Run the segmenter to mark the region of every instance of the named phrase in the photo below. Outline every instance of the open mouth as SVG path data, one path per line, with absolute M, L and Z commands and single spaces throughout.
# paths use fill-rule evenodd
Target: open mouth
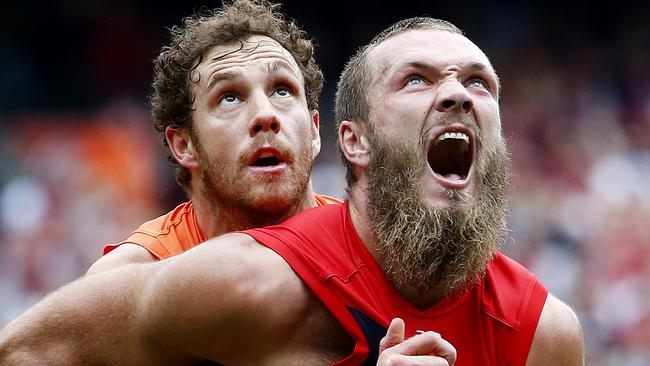
M 286 158 L 281 152 L 274 148 L 269 146 L 265 146 L 258 149 L 253 156 L 252 155 L 248 162 L 249 167 L 258 168 L 262 168 L 266 171 L 270 168 L 279 168 L 286 165 Z
M 253 161 L 252 166 L 258 166 L 263 167 L 274 166 L 280 164 L 281 162 L 277 157 L 269 153 L 264 153 L 266 154 L 263 154 L 255 160 Z M 263 155 L 267 155 L 268 156 L 263 156 Z
M 434 173 L 449 181 L 456 182 L 461 182 L 466 180 L 469 174 L 473 160 L 473 151 L 471 133 L 458 130 L 452 131 L 448 130 L 435 137 L 430 145 L 427 157 L 429 165 Z

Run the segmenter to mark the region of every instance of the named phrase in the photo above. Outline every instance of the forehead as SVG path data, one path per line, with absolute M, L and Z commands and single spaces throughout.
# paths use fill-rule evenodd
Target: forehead
M 441 30 L 409 30 L 390 37 L 376 46 L 368 55 L 368 63 L 381 74 L 404 65 L 415 63 L 429 64 L 434 67 L 441 69 L 451 66 L 462 68 L 462 67 L 477 64 L 482 64 L 493 73 L 495 73 L 486 55 L 476 45 L 463 35 Z
M 198 72 L 207 76 L 225 71 L 238 70 L 244 71 L 248 68 L 257 67 L 270 64 L 277 65 L 289 70 L 301 78 L 302 74 L 298 65 L 290 52 L 273 39 L 267 36 L 257 35 L 253 35 L 241 40 L 235 40 L 231 42 L 214 46 L 210 48 L 196 68 Z M 201 82 L 210 82 L 203 77 Z

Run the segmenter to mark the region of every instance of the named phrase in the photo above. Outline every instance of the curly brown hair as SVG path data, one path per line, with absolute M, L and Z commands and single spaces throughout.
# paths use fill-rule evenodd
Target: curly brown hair
M 169 46 L 164 46 L 154 62 L 154 77 L 150 99 L 154 127 L 157 135 L 164 145 L 168 147 L 165 137 L 165 131 L 168 126 L 184 130 L 193 137 L 192 115 L 194 98 L 191 86 L 199 81 L 193 72 L 209 49 L 217 45 L 245 39 L 252 35 L 263 35 L 272 38 L 289 51 L 299 66 L 304 79 L 307 103 L 310 110 L 318 108 L 318 102 L 323 83 L 323 75 L 314 58 L 314 45 L 303 30 L 299 28 L 293 20 L 287 20 L 284 15 L 278 12 L 279 4 L 272 4 L 265 0 L 235 0 L 229 4 L 224 4 L 222 8 L 197 13 L 184 19 L 182 25 L 170 28 L 171 41 Z M 191 179 L 189 171 L 178 164 L 168 150 L 168 159 L 175 170 L 177 182 L 189 193 L 189 186 Z

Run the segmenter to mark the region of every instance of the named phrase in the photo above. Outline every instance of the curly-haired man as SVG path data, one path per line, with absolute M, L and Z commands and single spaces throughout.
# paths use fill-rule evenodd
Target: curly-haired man
M 323 82 L 323 75 L 314 58 L 314 46 L 299 27 L 277 11 L 278 5 L 263 1 L 237 0 L 218 9 L 184 19 L 182 26 L 171 28 L 171 44 L 164 47 L 156 59 L 151 103 L 154 128 L 159 138 L 168 149 L 168 159 L 175 169 L 177 181 L 191 198 L 167 214 L 145 223 L 121 243 L 106 245 L 103 256 L 89 269 L 89 273 L 95 273 L 129 263 L 146 263 L 179 254 L 211 238 L 228 232 L 280 223 L 300 210 L 338 201 L 332 198 L 313 193 L 310 180 L 313 160 L 320 150 L 318 101 Z

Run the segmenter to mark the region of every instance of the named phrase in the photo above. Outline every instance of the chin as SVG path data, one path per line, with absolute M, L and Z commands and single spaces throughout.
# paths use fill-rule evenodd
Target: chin
M 475 191 L 473 183 L 461 189 L 455 189 L 444 187 L 440 185 L 435 185 L 424 190 L 423 197 L 427 197 L 426 204 L 431 208 L 442 210 L 451 210 L 455 211 L 470 207 L 474 203 L 475 199 L 474 194 Z
M 292 208 L 292 206 L 299 204 L 298 199 L 285 190 L 282 190 L 263 188 L 256 192 L 252 192 L 247 200 L 248 206 L 257 211 L 265 211 L 271 213 L 288 210 Z

